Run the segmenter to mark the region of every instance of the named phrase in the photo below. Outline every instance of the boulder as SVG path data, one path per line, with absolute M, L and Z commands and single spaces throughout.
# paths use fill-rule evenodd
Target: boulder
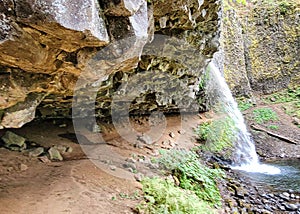
M 14 150 L 20 151 L 25 150 L 27 146 L 25 142 L 27 140 L 23 137 L 18 135 L 13 132 L 9 131 L 6 131 L 4 135 L 3 135 L 1 139 L 3 140 L 4 144 L 5 147 L 9 149 Z

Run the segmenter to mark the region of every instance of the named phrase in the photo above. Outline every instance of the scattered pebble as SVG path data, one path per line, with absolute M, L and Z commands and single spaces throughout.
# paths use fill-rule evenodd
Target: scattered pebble
M 187 132 L 183 129 L 182 130 L 178 130 L 178 132 L 179 134 L 183 135 Z
M 28 166 L 22 163 L 21 163 L 19 167 L 20 170 L 22 171 L 26 171 L 28 168 Z
M 111 164 L 110 168 L 113 172 L 114 171 L 118 168 L 116 166 L 112 165 Z
M 54 147 L 51 147 L 48 151 L 48 153 L 50 157 L 51 160 L 55 160 L 62 161 L 63 159 L 63 158 L 60 153 L 59 150 Z
M 142 180 L 144 176 L 142 173 L 138 173 L 134 175 L 134 178 L 137 179 L 135 180 L 139 182 L 142 181 Z
M 171 138 L 175 138 L 175 134 L 172 132 L 170 132 L 169 135 Z
M 39 159 L 39 160 L 44 163 L 51 163 L 51 159 L 50 161 L 49 158 L 46 156 L 42 156 L 37 158 Z
M 131 158 L 127 158 L 126 161 L 130 163 L 135 163 L 137 161 L 135 159 Z
M 153 143 L 153 142 L 150 136 L 146 135 L 141 135 L 143 136 L 138 136 L 138 139 L 137 140 L 145 144 L 150 145 Z
M 28 155 L 31 157 L 37 157 L 44 153 L 44 148 L 42 147 L 37 147 L 39 148 L 35 148 L 30 151 L 29 151 Z

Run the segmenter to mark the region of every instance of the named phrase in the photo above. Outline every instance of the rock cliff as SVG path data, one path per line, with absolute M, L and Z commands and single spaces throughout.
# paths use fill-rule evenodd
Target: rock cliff
M 231 88 L 236 95 L 250 95 L 252 92 L 260 94 L 268 94 L 289 87 L 293 87 L 300 84 L 300 69 L 299 65 L 300 33 L 299 25 L 300 19 L 300 6 L 299 1 L 249 1 L 244 5 L 225 0 L 223 6 L 223 10 L 221 44 L 223 50 L 224 64 L 224 73 Z
M 181 100 L 184 105 L 190 105 L 181 99 L 194 96 L 198 89 L 198 81 L 203 69 L 218 47 L 219 29 L 219 15 L 220 3 L 216 0 L 169 1 L 119 0 L 108 1 L 84 0 L 2 0 L 0 4 L 0 117 L 0 128 L 17 128 L 37 117 L 70 117 L 75 85 L 79 91 L 92 87 L 96 94 L 96 102 L 92 100 L 86 101 L 95 103 L 97 117 L 110 115 L 112 98 L 120 86 L 147 70 L 155 69 L 159 73 L 164 73 L 183 84 L 186 90 L 173 90 L 167 95 L 159 96 L 160 86 L 156 87 L 154 92 L 143 90 L 138 98 L 133 97 L 129 111 L 143 113 L 158 109 L 168 112 L 176 111 L 179 105 L 173 100 Z M 176 58 L 170 58 L 150 52 L 155 47 L 160 47 L 171 56 L 181 56 Z M 172 81 L 168 78 L 160 81 L 161 85 L 172 85 Z M 77 116 L 84 116 L 84 110 L 78 109 Z M 163 39 L 155 34 L 165 35 Z M 86 80 L 78 84 L 78 79 Z M 173 37 L 181 42 L 175 43 Z

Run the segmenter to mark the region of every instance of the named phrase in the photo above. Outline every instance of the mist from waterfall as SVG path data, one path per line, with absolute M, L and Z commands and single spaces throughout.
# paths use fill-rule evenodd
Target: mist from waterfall
M 243 116 L 237 105 L 227 84 L 219 69 L 215 65 L 212 61 L 208 66 L 208 80 L 206 84 L 206 92 L 208 97 L 208 101 L 211 108 L 218 114 L 223 117 L 227 116 L 233 120 L 233 127 L 231 127 L 234 133 L 235 137 L 235 142 L 232 142 L 235 150 L 232 155 L 232 168 L 235 169 L 253 172 L 267 173 L 270 174 L 276 174 L 280 173 L 280 170 L 272 166 L 260 163 L 258 156 L 255 149 L 255 145 L 251 138 L 251 136 L 247 129 Z

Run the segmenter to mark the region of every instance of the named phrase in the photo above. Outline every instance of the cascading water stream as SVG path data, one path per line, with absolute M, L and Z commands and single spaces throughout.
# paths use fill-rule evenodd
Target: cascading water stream
M 247 130 L 242 114 L 239 109 L 224 78 L 218 68 L 212 62 L 208 65 L 209 77 L 206 88 L 207 93 L 210 106 L 216 111 L 222 115 L 226 115 L 232 119 L 234 123 L 233 128 L 235 134 L 236 139 L 234 143 L 235 150 L 234 157 L 231 158 L 233 162 L 232 167 L 234 169 L 242 170 L 250 172 L 255 172 L 271 174 L 276 174 L 280 173 L 280 169 L 275 167 L 260 163 L 258 156 L 255 149 L 255 145 L 251 138 L 250 134 Z

